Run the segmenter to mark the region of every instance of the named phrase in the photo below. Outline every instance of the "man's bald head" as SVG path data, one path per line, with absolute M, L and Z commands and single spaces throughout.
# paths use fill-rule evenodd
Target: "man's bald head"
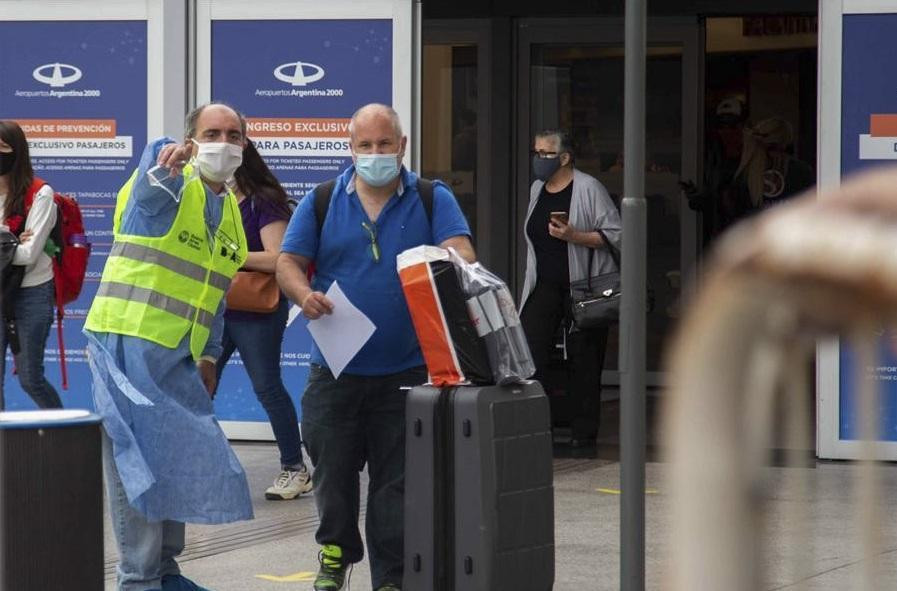
M 210 116 L 216 119 L 227 119 L 232 118 L 236 121 L 242 135 L 245 139 L 247 129 L 245 120 L 241 113 L 227 104 L 214 101 L 197 107 L 188 114 L 185 121 L 185 137 L 189 139 L 196 138 L 201 117 L 206 118 Z
M 387 105 L 376 103 L 372 103 L 359 108 L 352 116 L 349 126 L 350 135 L 354 142 L 357 130 L 360 126 L 365 127 L 373 125 L 382 126 L 384 121 L 388 121 L 394 132 L 396 139 L 401 138 L 403 134 L 401 124 L 398 113 L 391 107 Z

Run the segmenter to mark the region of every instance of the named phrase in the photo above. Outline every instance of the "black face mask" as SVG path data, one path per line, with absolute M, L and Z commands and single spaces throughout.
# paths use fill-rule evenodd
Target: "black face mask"
M 532 162 L 533 171 L 536 178 L 542 181 L 547 181 L 561 166 L 560 157 L 542 159 L 538 155 L 534 155 Z
M 15 153 L 9 152 L 11 153 L 0 153 L 0 176 L 8 174 L 11 170 L 15 161 Z

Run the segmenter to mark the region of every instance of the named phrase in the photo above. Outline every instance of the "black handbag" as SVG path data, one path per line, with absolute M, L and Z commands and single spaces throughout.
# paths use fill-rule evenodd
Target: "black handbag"
M 610 254 L 616 265 L 618 271 L 602 274 L 571 282 L 570 286 L 571 306 L 571 318 L 574 329 L 583 330 L 610 326 L 619 320 L 621 293 L 620 256 L 617 250 L 602 231 L 598 230 L 608 249 Z M 589 249 L 589 259 L 588 268 L 591 272 L 594 249 Z

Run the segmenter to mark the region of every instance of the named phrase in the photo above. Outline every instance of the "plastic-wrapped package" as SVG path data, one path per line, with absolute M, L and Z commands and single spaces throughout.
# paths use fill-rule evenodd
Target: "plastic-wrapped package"
M 420 246 L 403 252 L 397 256 L 397 268 L 404 293 L 432 383 L 439 387 L 466 383 L 487 384 L 492 382 L 492 374 L 485 343 L 478 335 L 468 312 L 456 269 L 446 250 L 432 246 Z
M 401 253 L 397 258 L 399 276 L 432 382 L 436 386 L 455 385 L 465 382 L 511 384 L 528 378 L 536 371 L 513 299 L 505 283 L 478 263 L 469 264 L 454 252 L 432 246 L 420 246 Z
M 468 310 L 478 334 L 485 343 L 494 382 L 500 385 L 518 382 L 528 378 L 534 374 L 535 366 L 513 299 L 505 283 L 479 263 L 468 263 L 450 248 L 450 257 L 458 272 L 462 289 L 465 293 Z

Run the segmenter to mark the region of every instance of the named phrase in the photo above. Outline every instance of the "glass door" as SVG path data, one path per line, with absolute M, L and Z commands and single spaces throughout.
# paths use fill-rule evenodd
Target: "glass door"
M 421 142 L 421 173 L 428 178 L 442 180 L 451 187 L 469 223 L 479 260 L 500 274 L 502 269 L 500 253 L 507 251 L 507 246 L 501 243 L 502 233 L 494 231 L 495 200 L 491 196 L 490 176 L 492 159 L 490 148 L 492 139 L 490 109 L 492 82 L 489 77 L 491 54 L 489 22 L 478 19 L 428 21 L 424 23 L 422 57 Z
M 563 129 L 570 133 L 576 147 L 576 167 L 602 182 L 619 208 L 624 193 L 623 182 L 624 60 L 622 26 L 603 20 L 563 26 L 562 30 L 553 22 L 531 21 L 521 24 L 518 79 L 517 206 L 518 228 L 522 228 L 532 179 L 527 152 L 534 134 L 545 129 Z M 694 264 L 696 248 L 695 216 L 681 197 L 679 181 L 698 178 L 699 103 L 697 46 L 698 24 L 666 24 L 650 27 L 647 65 L 645 190 L 648 203 L 648 280 L 655 302 L 648 316 L 647 366 L 650 373 L 659 370 L 665 340 L 677 318 L 684 277 L 690 273 Z M 617 364 L 617 334 L 610 337 L 605 365 L 607 383 L 614 383 Z M 526 260 L 522 229 L 518 234 L 518 273 Z M 649 382 L 657 383 L 659 376 L 649 374 Z
M 422 90 L 424 99 L 422 103 L 422 173 L 425 177 L 444 181 L 451 187 L 469 223 L 475 239 L 478 225 L 476 201 L 477 191 L 477 138 L 478 134 L 477 83 L 478 66 L 477 45 L 464 43 L 428 43 L 423 46 Z

